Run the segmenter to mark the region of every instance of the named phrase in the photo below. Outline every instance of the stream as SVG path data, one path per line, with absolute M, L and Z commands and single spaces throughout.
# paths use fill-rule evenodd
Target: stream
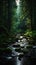
M 13 51 L 10 53 L 8 55 L 7 53 L 4 53 L 2 55 L 0 55 L 0 65 L 31 65 L 32 64 L 33 65 L 33 63 L 35 63 L 36 61 L 35 59 L 36 59 L 36 46 L 33 46 L 33 49 L 30 50 L 29 52 L 25 54 L 23 52 L 22 53 L 20 49 L 23 49 L 24 46 L 26 48 L 26 45 L 28 45 L 28 43 L 27 40 L 24 38 L 24 39 L 22 39 L 22 41 L 15 42 L 15 43 L 8 46 L 8 48 L 10 48 Z M 19 49 L 19 48 L 21 48 Z M 31 59 L 33 59 L 31 60 Z M 30 64 L 30 63 L 32 63 Z M 19 49 L 19 50 L 18 49 Z M 30 58 L 31 57 L 31 58 Z M 35 61 L 34 60 L 35 60 Z M 34 61 L 34 62 L 33 62 Z
M 9 46 L 12 50 L 12 56 L 15 57 L 16 57 L 16 65 L 24 65 L 22 64 L 23 56 L 19 61 L 19 55 L 24 53 L 23 52 L 19 52 L 14 50 L 24 46 L 28 45 L 28 43 L 26 39 L 24 39 L 26 38 L 22 39 L 22 41 L 18 42 L 15 43 L 10 46 Z M 18 45 L 19 45 L 19 46 L 18 47 Z M 23 48 L 22 47 L 22 49 L 23 49 Z

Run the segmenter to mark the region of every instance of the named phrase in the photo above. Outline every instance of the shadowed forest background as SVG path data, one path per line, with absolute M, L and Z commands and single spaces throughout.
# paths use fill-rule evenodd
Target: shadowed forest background
M 24 36 L 25 33 L 26 37 L 29 36 L 29 37 L 32 36 L 30 37 L 35 38 L 36 36 L 36 13 L 35 15 L 36 11 L 36 4 L 34 0 L 26 0 L 28 1 L 24 0 L 21 0 L 20 7 L 17 7 L 15 0 L 9 0 L 11 1 L 8 0 L 4 1 L 6 0 L 1 1 L 3 0 L 0 0 L 0 44 L 7 42 L 7 43 L 12 42 L 13 42 L 17 35 L 18 34 L 20 34 Z M 12 39 L 13 39 L 13 40 L 12 41 Z
M 24 36 L 22 37 L 27 39 L 25 40 L 28 40 L 28 44 L 34 46 L 35 45 L 36 47 L 36 0 L 0 0 L 0 55 L 2 58 L 1 54 L 5 54 L 5 52 L 8 53 L 12 52 L 11 51 L 10 47 L 9 49 L 8 46 L 12 45 L 17 42 L 17 44 L 19 39 L 20 41 L 20 36 Z M 25 50 L 25 53 L 27 53 L 27 50 Z M 24 48 L 23 51 L 24 53 Z M 20 44 L 21 44 L 21 43 L 20 42 Z M 19 48 L 18 49 L 19 51 Z M 13 63 L 13 65 L 14 65 L 14 64 Z M 24 65 L 24 64 L 23 63 L 23 65 Z

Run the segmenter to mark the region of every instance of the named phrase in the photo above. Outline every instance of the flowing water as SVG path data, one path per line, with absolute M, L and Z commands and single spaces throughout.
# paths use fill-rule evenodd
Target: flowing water
M 17 47 L 13 47 L 13 45 L 16 45 L 19 44 L 20 46 L 24 46 L 28 44 L 27 40 L 25 38 L 24 39 L 22 39 L 23 41 L 20 42 L 19 43 L 17 42 L 17 44 L 16 43 L 10 46 L 11 49 L 12 49 L 12 52 L 13 53 L 12 56 L 16 57 L 16 65 L 22 65 L 22 59 L 24 58 L 22 57 L 21 60 L 18 59 L 20 54 L 23 54 L 20 52 L 16 52 L 15 49 L 17 49 Z M 19 47 L 18 48 L 19 48 Z
M 17 64 L 15 65 L 22 65 L 20 60 L 19 60 L 17 56 Z

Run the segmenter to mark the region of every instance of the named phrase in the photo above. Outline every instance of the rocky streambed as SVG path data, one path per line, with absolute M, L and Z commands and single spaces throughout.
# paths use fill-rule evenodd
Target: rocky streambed
M 11 45 L 8 45 L 7 49 L 5 48 L 5 51 L 4 48 L 1 49 L 0 47 L 0 50 L 2 50 L 0 51 L 0 65 L 33 65 L 36 62 L 36 46 L 31 46 L 31 45 L 28 45 L 28 43 L 25 42 L 23 43 L 23 42 L 16 42 L 16 43 L 12 44 Z M 1 52 L 1 51 L 3 51 Z M 35 61 L 33 62 L 33 61 Z

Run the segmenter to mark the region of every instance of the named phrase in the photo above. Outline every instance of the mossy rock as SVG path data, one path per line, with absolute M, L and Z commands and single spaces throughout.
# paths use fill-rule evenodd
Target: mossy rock
M 8 43 L 1 43 L 0 46 L 0 48 L 6 48 L 8 45 Z
M 24 55 L 25 54 L 20 54 L 18 58 L 20 61 L 21 59 Z
M 16 52 L 21 52 L 23 51 L 19 48 L 15 49 Z
M 17 45 L 13 45 L 13 47 L 20 47 L 20 45 L 18 43 Z
M 23 49 L 23 53 L 25 54 L 29 52 L 29 49 Z
M 0 54 L 11 54 L 12 52 L 13 51 L 9 48 L 0 48 Z

